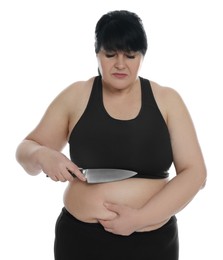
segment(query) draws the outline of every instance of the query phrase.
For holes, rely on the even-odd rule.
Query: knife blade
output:
[[[126,179],[136,175],[137,173],[137,172],[129,170],[120,169],[116,169],[104,168],[105,169],[99,168],[101,169],[80,169],[83,174],[87,180],[88,183],[99,183],[112,182]]]

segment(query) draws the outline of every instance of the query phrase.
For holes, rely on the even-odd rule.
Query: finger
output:
[[[98,222],[103,225],[103,226],[108,228],[108,226],[109,220],[106,220],[98,219]]]
[[[62,173],[63,177],[64,177],[65,181],[73,181],[76,176],[72,173],[72,174],[71,176],[71,172],[70,169],[69,171],[67,167]]]
[[[116,204],[110,203],[105,202],[104,205],[107,209],[116,213],[117,214],[119,214],[120,210],[120,206]]]
[[[74,178],[77,176],[72,172],[72,171],[67,168],[66,168],[70,175]]]
[[[112,233],[114,233],[114,231],[110,222],[108,221],[100,220],[99,222],[103,227],[105,231]]]
[[[100,224],[104,227],[105,230],[111,230],[112,228],[111,227],[111,223],[110,225],[109,221],[103,220],[98,220]]]
[[[62,174],[58,174],[52,178],[56,181],[65,182],[66,180]]]
[[[104,228],[105,231],[112,233],[114,233],[113,230],[108,228]]]
[[[55,176],[48,176],[46,177],[50,177],[53,181],[58,182],[59,181],[57,177]]]
[[[83,181],[86,181],[86,179],[82,172],[81,173],[81,169],[77,168],[76,168],[73,170],[72,170],[67,167],[67,170],[69,173],[73,178],[77,177],[79,179]]]
[[[58,179],[54,174],[53,176],[46,174],[46,177],[49,178],[54,181],[58,181]]]
[[[59,181],[64,182],[68,181],[67,180],[67,178],[66,178],[61,174],[59,178]]]

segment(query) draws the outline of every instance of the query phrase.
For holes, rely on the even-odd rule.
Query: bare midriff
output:
[[[89,184],[86,182],[81,181],[76,178],[74,181],[70,182],[67,187],[64,194],[64,204],[66,209],[76,218],[84,222],[93,223],[97,223],[99,219],[106,219],[111,218],[116,215],[104,207],[104,203],[107,202],[120,204],[127,205],[134,208],[141,208],[158,192],[168,183],[168,179],[146,179],[136,178],[128,179],[120,181],[105,183],[95,184]],[[145,231],[159,228],[168,221],[166,221],[153,227],[144,228],[143,230],[137,230],[140,231]]]

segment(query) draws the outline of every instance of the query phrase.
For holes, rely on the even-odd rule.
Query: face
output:
[[[119,89],[124,88],[134,83],[137,79],[141,64],[143,60],[143,55],[139,52],[134,52],[112,51],[106,51],[102,49],[97,55],[98,65],[103,81],[107,84],[114,87]]]

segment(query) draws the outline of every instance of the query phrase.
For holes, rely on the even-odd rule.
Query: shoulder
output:
[[[64,89],[52,100],[47,109],[46,114],[51,116],[56,114],[57,116],[61,115],[65,118],[69,117],[72,113],[76,114],[87,102],[90,95],[92,86],[94,81],[94,77],[91,78],[85,81],[78,81],[73,83]]]
[[[184,112],[185,113],[187,109],[185,104],[181,96],[178,91],[177,91],[173,88],[167,86],[163,86],[153,81],[150,81],[151,86],[153,94],[157,104],[163,115],[166,120],[170,115],[172,115],[175,113],[180,113]]]
[[[64,89],[58,96],[63,96],[70,97],[70,95],[75,95],[75,96],[89,91],[91,90],[95,77],[93,77],[85,81],[77,81],[73,83]]]
[[[167,86],[163,86],[153,81],[150,81],[151,86],[155,99],[157,99],[163,102],[165,102],[169,103],[171,101],[175,103],[176,102],[182,102],[182,99],[179,93],[173,88]]]
[[[79,101],[85,97],[90,95],[90,94],[95,77],[93,77],[85,81],[77,81],[71,84],[60,92],[55,98],[52,103],[53,104],[63,104],[63,106],[67,104],[67,105],[71,103],[74,105],[74,104],[79,103]]]

